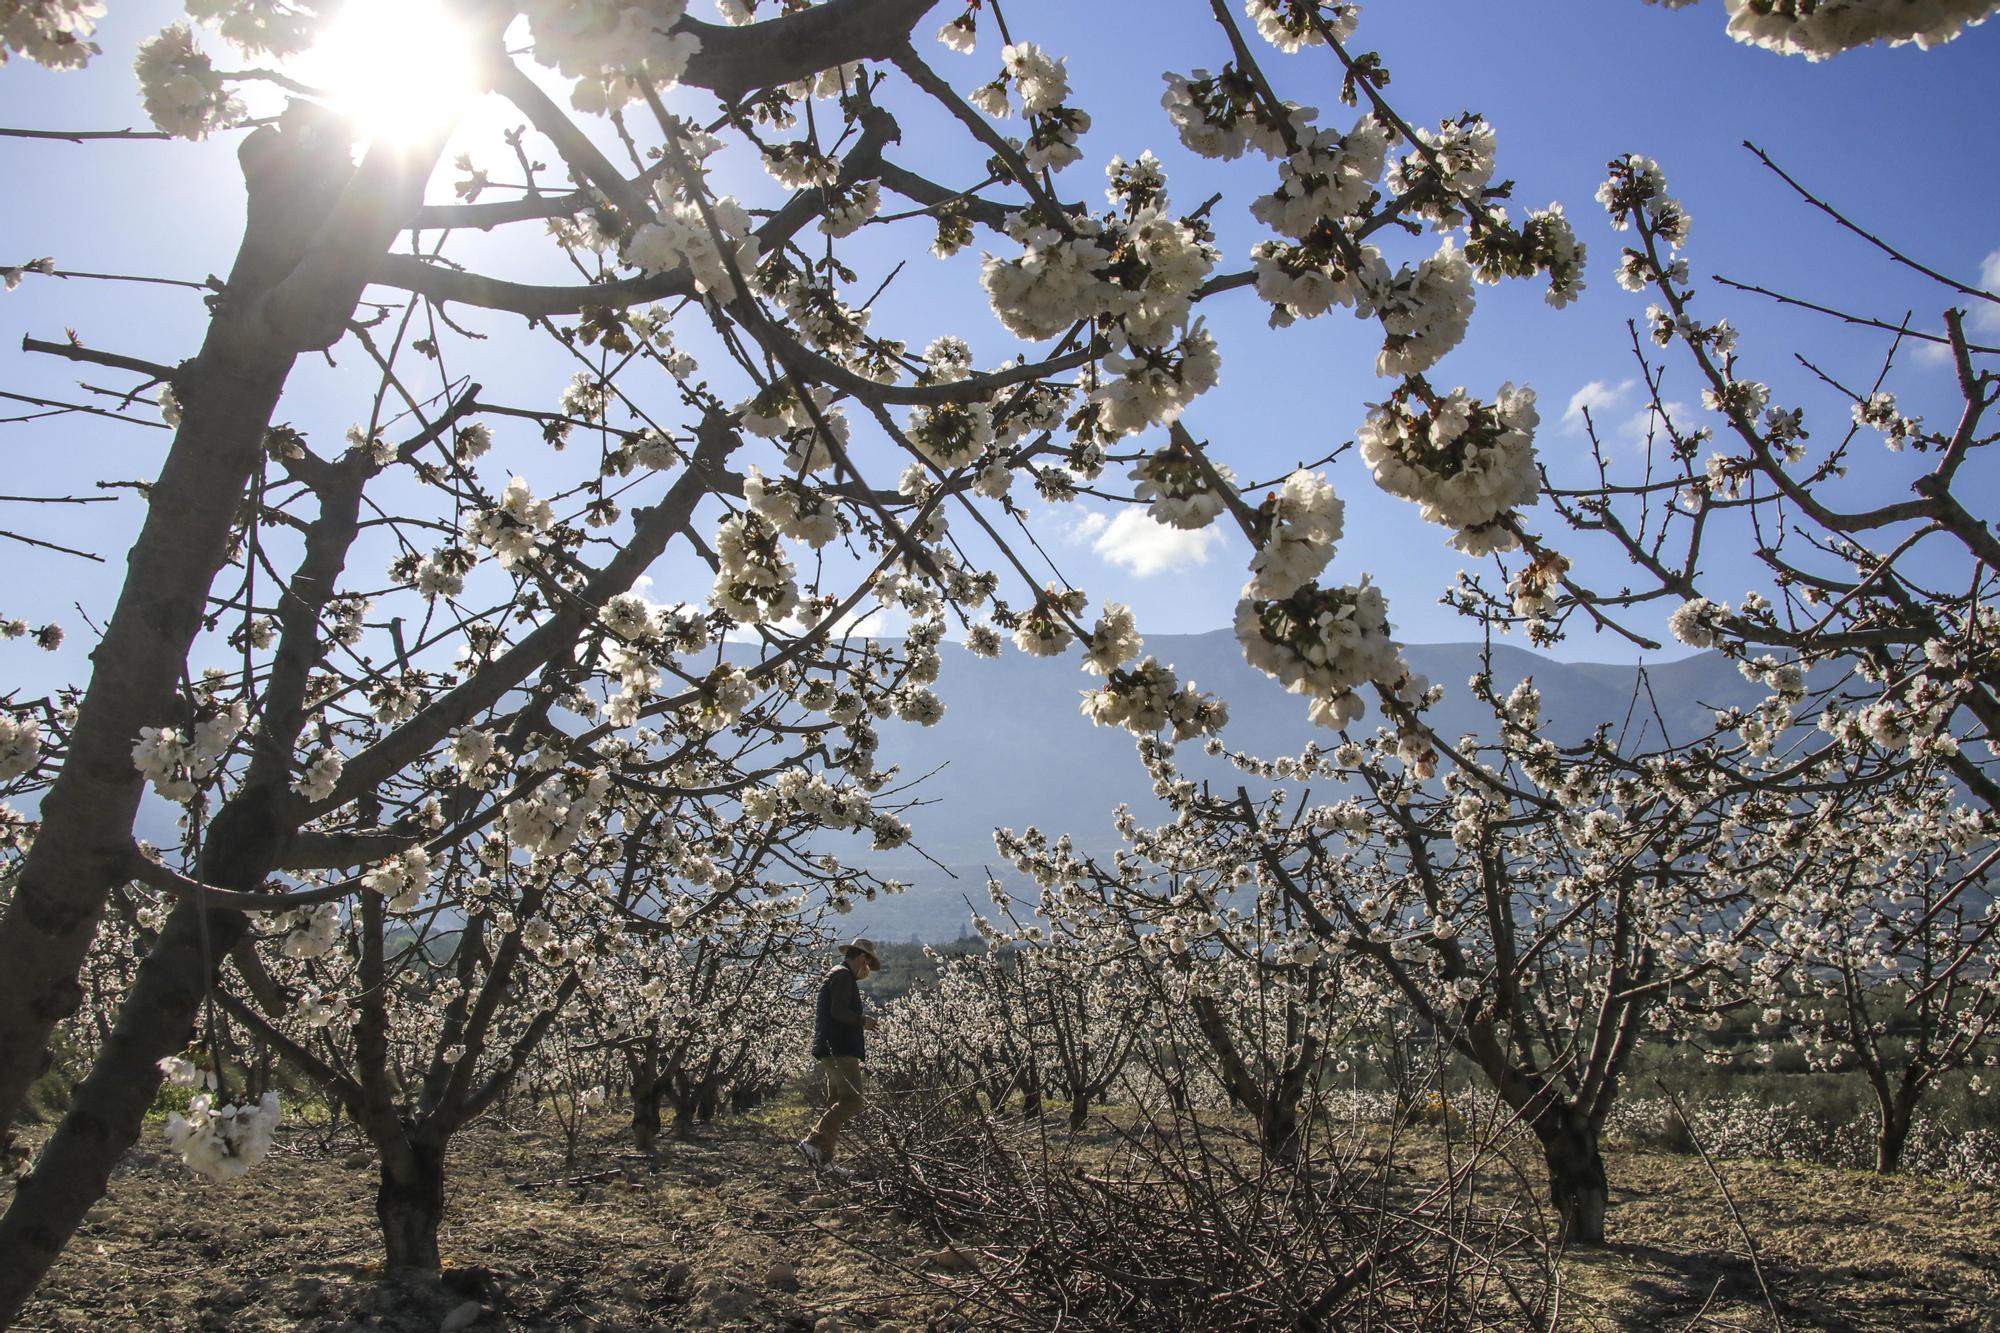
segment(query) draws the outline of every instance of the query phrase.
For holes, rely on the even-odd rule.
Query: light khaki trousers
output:
[[[807,1140],[829,1161],[833,1160],[838,1136],[843,1126],[863,1109],[866,1103],[866,1076],[861,1058],[848,1056],[821,1057],[819,1061],[827,1076],[829,1104]]]

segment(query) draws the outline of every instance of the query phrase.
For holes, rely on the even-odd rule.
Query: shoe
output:
[[[824,1155],[819,1148],[808,1140],[801,1139],[795,1146],[808,1165],[816,1170],[825,1165],[826,1160]]]

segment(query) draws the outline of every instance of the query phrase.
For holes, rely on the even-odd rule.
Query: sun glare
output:
[[[313,48],[299,59],[299,77],[325,92],[333,108],[354,121],[366,139],[410,143],[446,125],[470,98],[474,85],[469,35],[438,0],[349,0]]]

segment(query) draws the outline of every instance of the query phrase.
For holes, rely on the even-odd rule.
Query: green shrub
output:
[[[72,1083],[61,1070],[52,1070],[40,1077],[31,1085],[19,1116],[21,1122],[31,1124],[51,1123],[59,1119],[67,1112],[71,1101]]]

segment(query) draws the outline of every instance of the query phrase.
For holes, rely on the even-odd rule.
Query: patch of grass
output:
[[[31,1085],[19,1118],[24,1123],[36,1125],[50,1123],[60,1119],[69,1109],[73,1085],[61,1070],[52,1070],[39,1078]]]

